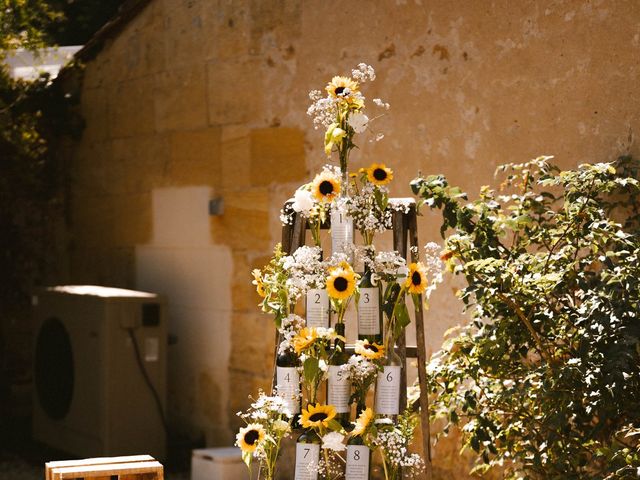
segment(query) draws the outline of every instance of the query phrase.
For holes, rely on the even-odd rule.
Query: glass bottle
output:
[[[382,371],[377,374],[375,397],[375,410],[376,414],[392,418],[393,420],[400,412],[400,390],[402,370],[403,369],[402,360],[395,350],[395,341],[392,332],[387,332],[387,337],[385,343],[385,359]]]
[[[278,353],[276,360],[276,393],[284,399],[288,410],[293,414],[292,425],[294,428],[297,426],[301,410],[301,392],[299,368],[300,366],[300,360],[292,349],[287,349]]]
[[[367,340],[371,343],[375,342],[382,345],[382,318],[381,307],[382,301],[381,294],[381,290],[379,286],[374,286],[372,280],[372,272],[367,262],[365,262],[365,269],[359,284],[359,289],[360,293],[357,305],[358,331],[358,340]]]
[[[364,444],[363,439],[359,436],[350,436],[347,441],[345,480],[369,480],[370,476],[371,462],[371,450]]]
[[[294,480],[318,480],[318,472],[317,468],[319,463],[320,455],[320,448],[322,440],[313,429],[306,429],[298,438],[296,444],[295,471]]]
[[[351,383],[342,366],[347,364],[349,357],[345,349],[345,341],[340,339],[336,339],[329,361],[329,371],[327,387],[327,404],[333,405],[337,411],[336,419],[346,430],[350,425],[350,409]],[[335,325],[335,329],[336,333],[344,338],[345,332],[345,324],[341,322]]]
[[[346,197],[340,196],[334,203],[331,209],[330,217],[331,227],[332,253],[341,253],[348,254],[347,247],[353,243],[354,237],[353,221],[352,217],[348,215],[346,207]],[[349,255],[348,259],[349,263],[353,263]]]
[[[354,233],[353,218],[347,213],[347,205],[349,197],[349,178],[346,157],[341,159],[341,189],[338,197],[333,203],[330,214],[331,233],[332,245],[332,253],[342,253],[347,254],[347,247],[354,243]],[[352,264],[353,260],[352,255],[348,255],[347,261]]]

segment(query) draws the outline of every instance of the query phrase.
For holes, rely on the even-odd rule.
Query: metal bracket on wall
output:
[[[218,216],[223,214],[224,212],[224,201],[222,197],[216,197],[218,198],[211,199],[209,202],[209,215],[212,216]]]

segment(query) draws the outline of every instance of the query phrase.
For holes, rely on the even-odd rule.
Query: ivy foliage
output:
[[[49,2],[40,0],[0,0],[0,58],[7,52],[15,49],[22,48],[33,50],[45,46],[48,39],[45,29],[49,28],[52,24],[61,22],[64,18],[62,12]]]
[[[432,415],[446,419],[445,435],[453,425],[461,426],[466,448],[477,453],[476,473],[501,468],[508,479],[636,479],[640,470],[640,245],[638,162],[625,156],[612,163],[586,164],[565,172],[552,165],[548,156],[523,164],[508,164],[497,169],[504,179],[497,191],[483,186],[478,199],[469,203],[461,190],[451,186],[443,176],[419,177],[411,185],[424,204],[443,213],[442,233],[446,237],[444,257],[450,270],[467,281],[458,294],[473,317],[469,325],[452,330],[441,351],[435,354],[428,365],[431,393],[435,398]]]
[[[73,109],[78,100],[77,83],[70,74],[68,82],[52,82],[47,74],[31,82],[12,78],[3,60],[8,53],[19,48],[34,50],[55,42],[45,30],[64,21],[64,15],[52,2],[33,0],[0,0],[0,270],[4,274],[0,286],[0,309],[5,315],[28,304],[28,299],[33,285],[43,282],[46,258],[52,254],[54,216],[60,217],[64,194],[63,165],[56,152],[56,147],[62,136],[79,134],[83,124]]]

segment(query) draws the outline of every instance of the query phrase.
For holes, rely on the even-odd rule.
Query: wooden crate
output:
[[[163,466],[152,457],[148,455],[112,457],[50,462],[45,464],[45,480],[69,480],[73,479],[96,480],[164,480]]]

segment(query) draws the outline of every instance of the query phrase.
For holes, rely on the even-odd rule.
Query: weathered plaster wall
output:
[[[640,126],[640,4],[635,1],[580,1],[576,0],[500,1],[357,0],[343,4],[286,0],[155,0],[87,65],[81,105],[88,129],[73,151],[72,236],[69,277],[72,281],[136,287],[137,246],[152,245],[154,191],[169,187],[209,187],[212,196],[224,197],[224,215],[210,218],[210,245],[230,252],[231,272],[215,272],[231,306],[228,316],[211,317],[214,331],[230,332],[228,337],[210,336],[211,349],[221,342],[230,342],[227,373],[175,390],[179,374],[198,378],[210,369],[205,353],[188,364],[199,371],[173,371],[171,407],[183,413],[178,423],[191,433],[205,432],[209,444],[230,444],[235,421],[226,421],[247,403],[246,395],[268,385],[273,334],[270,320],[259,313],[248,273],[265,262],[279,235],[278,208],[300,183],[308,181],[326,160],[322,150],[322,132],[314,131],[306,114],[308,90],[320,88],[335,74],[346,74],[360,61],[375,66],[379,78],[364,89],[367,98],[381,97],[392,105],[387,115],[375,122],[375,129],[386,135],[380,143],[362,140],[351,161],[354,169],[380,160],[395,169],[394,195],[408,196],[408,181],[418,173],[443,173],[472,194],[483,184],[490,183],[496,164],[509,161],[520,162],[541,154],[552,154],[566,168],[582,162],[611,160],[621,153],[640,153],[633,139]],[[446,328],[461,321],[460,305],[451,294],[456,285],[448,281],[436,294],[428,314],[429,348],[436,349]],[[420,223],[421,241],[438,240],[438,216],[426,212]],[[206,415],[202,412],[218,390],[229,392],[228,402]],[[441,468],[448,471],[453,449],[438,447],[435,454]],[[173,333],[181,338],[184,319],[172,318]],[[169,361],[182,362],[175,348]]]

